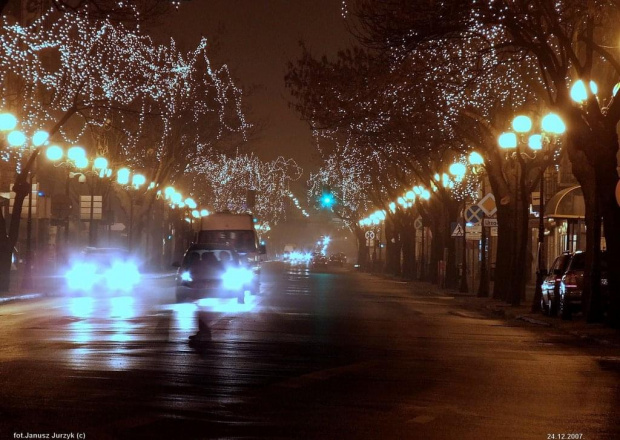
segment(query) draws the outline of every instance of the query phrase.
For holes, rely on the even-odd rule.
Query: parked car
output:
[[[252,269],[244,265],[238,253],[233,249],[221,245],[195,244],[189,247],[185,254],[181,264],[175,264],[178,268],[176,279],[176,296],[177,302],[183,302],[189,299],[212,298],[237,298],[237,302],[241,304],[245,303],[245,292],[251,289],[254,276]]]
[[[315,253],[312,257],[310,262],[311,264],[311,268],[318,269],[327,267],[328,261],[327,257],[323,255],[320,253]]]
[[[548,272],[543,279],[542,283],[541,310],[548,315],[553,316],[557,314],[559,308],[560,288],[560,283],[572,256],[570,252],[566,252],[555,259]]]
[[[562,319],[570,319],[572,313],[577,312],[582,310],[582,299],[586,253],[582,251],[578,251],[573,253],[566,253],[556,258],[551,268],[550,272],[544,280],[542,285],[543,299],[541,299],[541,305],[552,314],[556,311],[559,313]],[[601,294],[604,302],[608,297],[608,274],[606,253],[602,251],[600,268],[601,274],[600,280]]]
[[[329,257],[329,264],[332,265],[339,266],[343,266],[346,262],[347,258],[345,254],[341,252],[333,254]]]

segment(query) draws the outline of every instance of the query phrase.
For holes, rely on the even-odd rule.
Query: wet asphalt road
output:
[[[586,344],[571,336],[517,322],[498,320],[459,310],[452,298],[431,293],[409,291],[405,284],[338,269],[319,273],[272,263],[265,265],[261,294],[238,306],[235,301],[205,301],[189,304],[173,304],[172,278],[150,278],[132,295],[57,296],[0,304],[0,438],[46,438],[36,434],[66,434],[89,439],[287,438],[312,439],[620,439],[620,354],[617,348]],[[198,316],[209,329],[210,338],[190,345],[188,337],[197,331]]]

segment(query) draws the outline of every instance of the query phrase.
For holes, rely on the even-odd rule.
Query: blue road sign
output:
[[[479,224],[482,219],[484,215],[484,213],[482,209],[477,205],[471,205],[466,209],[465,214],[465,218],[468,223]]]

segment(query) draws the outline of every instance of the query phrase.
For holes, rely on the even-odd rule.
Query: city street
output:
[[[429,288],[411,292],[411,285],[339,267],[314,272],[305,267],[272,262],[263,266],[261,292],[241,305],[234,300],[205,300],[175,305],[172,276],[151,276],[131,295],[117,296],[104,292],[72,298],[60,291],[45,297],[0,304],[0,438],[54,438],[66,434],[89,439],[144,438],[327,438],[496,439],[620,439],[620,419],[617,410],[620,399],[620,353],[617,347],[588,343],[565,333],[515,320],[502,320],[459,307],[458,300]],[[189,342],[198,329],[198,316],[204,324],[203,339]]]

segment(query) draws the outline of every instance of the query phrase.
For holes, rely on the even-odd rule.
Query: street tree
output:
[[[620,265],[620,209],[614,196],[618,180],[617,165],[618,142],[616,127],[620,118],[620,103],[612,89],[620,73],[619,57],[607,48],[615,46],[617,21],[620,14],[620,7],[613,1],[564,1],[560,3],[519,1],[513,2],[452,2],[433,9],[427,1],[402,2],[390,1],[377,3],[362,0],[355,2],[360,25],[356,29],[370,43],[392,52],[408,52],[429,41],[448,41],[481,35],[488,39],[488,45],[480,50],[504,54],[507,66],[518,68],[524,59],[531,59],[536,69],[532,73],[539,97],[560,114],[567,124],[566,145],[573,172],[583,188],[588,226],[586,282],[593,294],[585,292],[588,321],[600,319],[601,314],[599,288],[599,222],[603,221],[609,262],[612,267]],[[608,317],[611,326],[620,327],[620,275],[611,272],[609,282],[611,302]],[[575,103],[571,96],[572,86],[580,79],[582,96]],[[589,81],[596,78],[600,81],[598,98]]]
[[[183,158],[178,148],[169,147],[173,136],[182,139],[186,148],[199,149],[200,145],[188,127],[185,133],[173,133],[174,120],[188,115],[201,123],[208,117],[217,128],[211,128],[212,133],[221,134],[230,130],[242,130],[245,124],[240,112],[238,92],[227,75],[227,70],[213,67],[205,53],[206,41],[202,41],[196,50],[187,54],[180,53],[174,44],[157,45],[141,31],[105,20],[82,19],[79,15],[57,14],[51,10],[30,26],[24,27],[3,20],[0,35],[0,84],[2,88],[2,107],[17,114],[23,131],[30,134],[47,126],[51,141],[72,144],[81,143],[90,128],[124,127],[123,121],[133,121],[120,139],[121,145],[115,147],[119,160],[144,156],[147,122],[159,119],[160,143],[149,145],[162,167],[156,177],[163,183],[173,162]],[[33,148],[30,153],[24,150],[22,163],[14,180],[15,202],[8,232],[4,218],[0,218],[0,231],[7,231],[0,235],[0,273],[4,275],[1,288],[7,289],[11,252],[18,238],[20,217],[24,199],[30,190],[28,178],[41,148]],[[203,141],[203,146],[210,146],[212,141]]]

